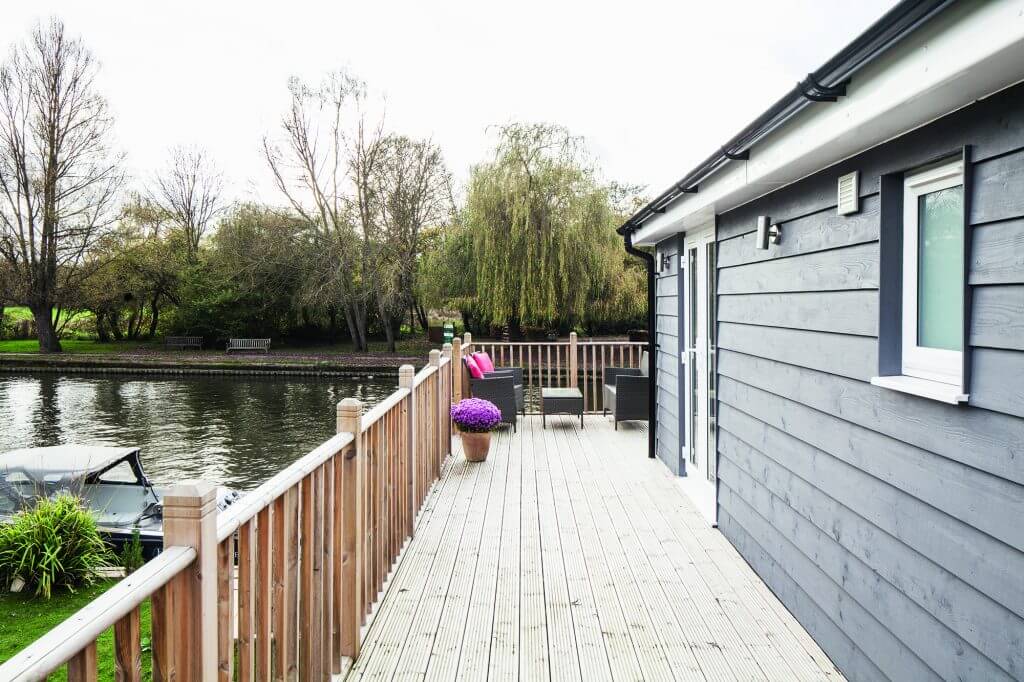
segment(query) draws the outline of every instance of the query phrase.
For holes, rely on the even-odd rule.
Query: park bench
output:
[[[237,339],[233,338],[228,341],[226,352],[237,351],[260,351],[269,353],[271,339],[267,338],[261,339]]]
[[[172,348],[183,349],[190,348],[201,349],[203,344],[203,337],[199,336],[170,336],[165,338],[165,348],[171,349]]]

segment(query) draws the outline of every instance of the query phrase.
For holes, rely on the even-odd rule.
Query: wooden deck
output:
[[[587,415],[585,429],[571,416],[553,416],[543,431],[539,415],[521,420],[518,434],[499,431],[486,464],[467,464],[457,450],[427,500],[416,530],[389,582],[348,679],[663,680],[781,680],[842,679],[830,661],[718,531],[707,526],[660,462],[646,458],[646,426],[623,423],[617,433],[605,418]]]

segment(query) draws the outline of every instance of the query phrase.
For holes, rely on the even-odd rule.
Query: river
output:
[[[368,408],[395,390],[397,376],[308,378],[219,375],[174,376],[89,374],[40,374],[0,374],[0,453],[17,448],[76,443],[103,445],[139,446],[145,471],[156,485],[168,485],[184,479],[201,478],[242,490],[252,489],[331,436],[335,428],[335,405],[346,396],[362,399]]]

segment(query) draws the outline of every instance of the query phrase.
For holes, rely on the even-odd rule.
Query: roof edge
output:
[[[832,102],[845,94],[845,88],[853,74],[872,62],[905,37],[952,4],[955,0],[902,0],[824,64],[814,71],[700,164],[625,221],[616,231],[620,235],[636,230],[648,219],[664,211],[665,207],[684,194],[698,192],[700,183],[730,162],[748,159],[751,148],[766,135],[786,124],[791,118],[811,104],[817,102]]]

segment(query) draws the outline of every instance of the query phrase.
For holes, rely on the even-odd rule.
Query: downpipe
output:
[[[653,254],[634,247],[632,241],[633,229],[626,229],[623,234],[625,249],[627,253],[644,261],[647,274],[648,340],[649,376],[649,405],[648,456],[652,459],[656,457],[656,441],[657,419],[656,401],[657,391],[656,351],[657,345],[655,341],[656,313],[655,259]]]

